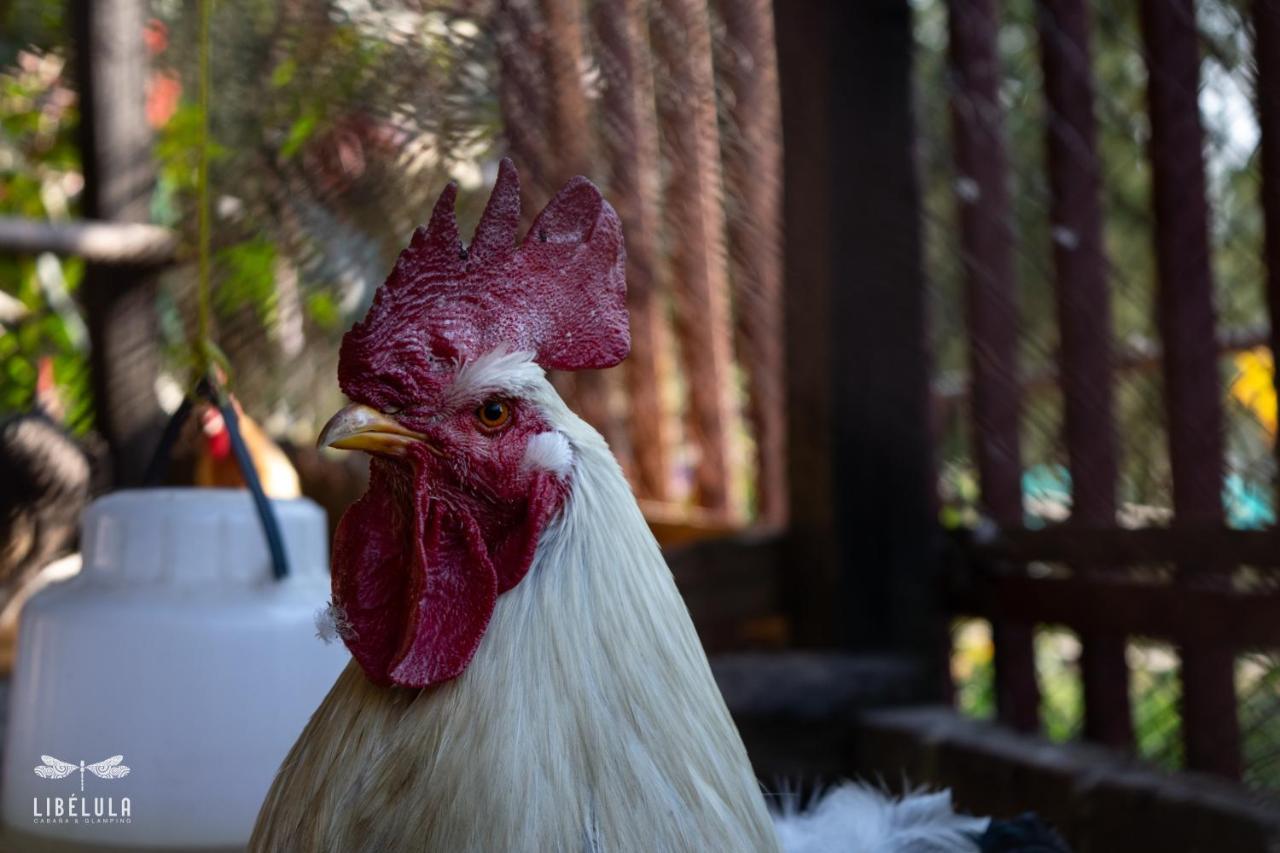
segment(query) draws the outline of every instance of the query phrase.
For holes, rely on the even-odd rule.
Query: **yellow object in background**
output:
[[[1234,361],[1238,373],[1231,385],[1231,395],[1253,413],[1258,421],[1274,440],[1277,430],[1277,399],[1274,381],[1274,363],[1271,351],[1266,347],[1259,347],[1236,354]]]

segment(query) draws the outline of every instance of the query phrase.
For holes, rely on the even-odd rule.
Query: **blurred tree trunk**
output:
[[[145,0],[71,0],[69,8],[75,51],[77,84],[80,95],[80,145],[85,178],[84,213],[87,218],[123,222],[146,222],[155,178],[151,154],[151,134],[146,115],[147,55],[143,39],[146,16]],[[156,267],[144,264],[87,265],[82,290],[91,341],[91,380],[95,401],[95,422],[110,447],[115,485],[139,485],[164,420],[153,390],[159,367],[158,336],[155,305]]]

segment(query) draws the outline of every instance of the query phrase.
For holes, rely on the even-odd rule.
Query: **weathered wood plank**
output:
[[[1158,341],[1147,340],[1140,336],[1130,336],[1117,351],[1112,362],[1115,372],[1145,371],[1160,367],[1163,357],[1163,348]],[[1270,326],[1265,322],[1219,330],[1216,343],[1218,354],[1223,355],[1270,344],[1271,338]],[[957,373],[941,374],[933,385],[933,397],[946,404],[954,404],[967,399],[969,392],[967,376]],[[1022,374],[1021,383],[1024,395],[1056,388],[1060,385],[1060,372],[1056,366],[1045,365]]]
[[[834,10],[827,36],[832,86],[826,108],[835,115],[832,158],[826,166],[832,193],[826,214],[831,219],[830,305],[821,315],[832,344],[827,393],[832,447],[832,496],[836,517],[832,533],[840,558],[841,641],[849,648],[912,654],[932,676],[927,698],[937,700],[948,674],[943,649],[949,634],[940,610],[937,584],[940,534],[935,503],[936,481],[927,394],[930,354],[926,320],[928,291],[922,266],[921,197],[912,150],[917,134],[913,106],[911,9],[895,0],[868,0]],[[815,430],[807,409],[798,409],[793,425],[803,440]]]
[[[1254,0],[1252,7],[1255,39],[1254,50],[1257,65],[1256,102],[1260,133],[1261,183],[1261,198],[1264,214],[1264,241],[1267,272],[1266,291],[1269,319],[1267,340],[1274,355],[1280,352],[1280,0]],[[1273,489],[1280,495],[1280,483],[1273,483]],[[1273,377],[1273,381],[1280,387],[1280,377]],[[1280,455],[1280,442],[1276,443],[1276,451]]]
[[[627,243],[627,287],[631,324],[632,352],[624,366],[629,400],[629,438],[632,449],[632,474],[638,496],[662,502],[670,498],[672,448],[674,443],[662,391],[669,376],[669,330],[658,272],[658,187],[660,179],[656,114],[645,2],[641,0],[599,0],[592,13],[603,89],[601,100],[601,144],[608,176],[609,197],[620,215]]]
[[[726,197],[729,259],[739,357],[745,369],[748,393],[747,410],[755,439],[756,511],[761,523],[780,527],[786,520],[785,389],[783,382],[783,345],[781,233],[781,134],[779,95],[772,12],[769,0],[719,0],[718,6],[725,25],[725,49],[719,60],[727,91],[730,130],[722,140]]]
[[[1046,123],[1050,200],[1050,222],[1056,275],[1054,285],[1060,340],[1059,360],[1064,402],[1064,435],[1070,468],[1072,493],[1071,524],[1111,524],[1115,522],[1117,469],[1111,369],[1111,313],[1102,235],[1101,179],[1093,111],[1094,87],[1090,64],[1089,15],[1085,0],[1044,0],[1037,9],[1046,100],[1054,119]],[[1130,748],[1133,736],[1124,635],[1088,633],[1081,636],[1085,737],[1120,748]],[[1098,566],[1081,564],[1076,571],[1091,574]]]
[[[1208,221],[1202,148],[1204,141],[1198,105],[1200,59],[1194,0],[1143,0],[1141,10],[1144,50],[1148,71],[1148,108],[1151,124],[1149,155],[1152,167],[1157,269],[1157,320],[1163,344],[1163,370],[1176,525],[1216,523],[1222,520],[1223,431],[1209,253]],[[1234,670],[1223,651],[1200,639],[1182,646],[1182,717],[1188,767],[1238,778],[1240,772],[1239,736],[1235,702]],[[1204,570],[1207,566],[1182,562],[1179,569],[1188,577]]]
[[[1022,516],[1021,469],[1019,434],[1020,390],[1017,378],[1017,320],[1006,148],[1002,130],[1003,112],[999,99],[1000,67],[996,41],[1000,25],[994,0],[949,0],[949,68],[954,82],[950,100],[962,245],[965,268],[965,297],[972,383],[971,405],[982,508],[999,525],[1019,524]],[[1039,694],[1034,666],[1033,624],[1016,611],[1005,611],[993,625],[999,719],[1021,730],[1036,730],[1039,724]]]
[[[496,89],[507,153],[514,161],[521,175],[527,201],[522,212],[524,226],[528,227],[538,208],[529,201],[544,202],[555,189],[551,185],[552,176],[543,172],[551,158],[546,128],[548,112],[546,82],[542,69],[542,42],[545,36],[545,25],[535,0],[499,0],[492,18],[499,72]]]
[[[968,546],[984,558],[1019,563],[1034,561],[1085,564],[1134,565],[1185,562],[1194,565],[1228,566],[1240,564],[1263,567],[1280,566],[1280,534],[1273,530],[1241,530],[1228,528],[1221,524],[1187,525],[1173,527],[1152,527],[1131,529],[1073,526],[1056,526],[1036,530],[1016,529],[1005,530]]]
[[[674,324],[688,389],[688,432],[698,452],[694,476],[695,501],[706,508],[723,511],[740,511],[741,501],[733,486],[735,427],[732,338],[728,275],[725,253],[720,152],[708,11],[701,0],[658,0],[650,17],[650,32],[658,67],[657,104],[666,177],[662,201],[674,312]]]
[[[542,71],[545,81],[547,147],[543,178],[555,192],[574,176],[592,174],[594,133],[584,86],[584,46],[581,4],[576,0],[539,0],[545,28],[543,32]],[[561,378],[570,404],[605,437],[624,468],[630,469],[630,445],[613,392],[621,377],[618,371],[583,370]]]
[[[991,618],[1007,612],[1017,612],[1038,623],[1063,625],[1079,631],[1146,636],[1205,647],[1233,650],[1280,647],[1280,621],[1274,617],[1280,610],[1280,594],[1249,594],[1190,588],[1181,584],[1162,585],[1078,578],[1055,579],[1006,576],[981,579],[969,595],[952,600],[958,611]]]
[[[848,371],[837,371],[831,305],[835,200],[841,193],[831,172],[834,155],[857,129],[854,121],[832,110],[832,29],[829,19],[835,7],[820,0],[774,0],[782,112],[784,172],[783,200],[785,229],[784,260],[785,381],[787,392],[787,436],[789,533],[782,590],[798,644],[814,647],[835,644],[838,624],[855,620],[842,615],[836,592],[843,567],[838,538],[847,528],[842,517],[837,524],[834,495],[842,480],[833,470],[835,403],[841,392],[840,380]]]
[[[925,323],[927,288],[921,267],[921,206],[913,153],[916,139],[911,74],[912,16],[909,6],[896,0],[833,4],[817,0],[774,4],[784,133],[785,315],[789,519],[782,583],[798,644],[910,654],[929,674],[920,699],[941,699],[946,676],[946,627],[938,587],[940,554],[928,400],[929,344]]]
[[[780,598],[778,593],[780,570],[781,540],[777,535],[746,535],[722,538],[666,548],[664,552],[705,647],[716,651],[738,649],[757,644],[750,642],[753,627],[766,620],[779,620]],[[781,631],[785,640],[786,629],[784,622]]]

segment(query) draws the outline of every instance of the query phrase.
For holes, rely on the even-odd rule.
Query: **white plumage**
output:
[[[775,823],[782,848],[788,853],[949,853],[953,851],[977,851],[976,838],[986,831],[990,820],[955,814],[949,792],[914,792],[901,799],[895,799],[872,787],[850,782],[824,793],[807,806],[793,796],[784,797],[775,815]]]
[[[784,807],[776,827],[674,581],[616,462],[600,435],[568,409],[529,357],[498,354],[480,366],[459,371],[470,400],[477,385],[536,405],[552,429],[532,438],[524,462],[566,475],[571,490],[562,512],[543,532],[527,578],[499,598],[486,634],[468,668],[455,680],[419,691],[373,686],[354,663],[342,675],[287,758],[261,812],[250,849],[264,853],[283,851],[537,851],[745,851],[843,851],[974,850],[964,833],[981,831],[984,822],[952,815],[946,794],[913,797],[898,804],[857,785],[837,788],[805,813]]]

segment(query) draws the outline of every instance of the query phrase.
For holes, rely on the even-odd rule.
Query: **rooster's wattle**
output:
[[[609,367],[628,354],[623,245],[618,217],[590,183],[578,177],[552,200],[517,247],[520,187],[507,161],[469,248],[459,242],[451,186],[401,256],[366,317],[342,341],[339,382],[352,403],[327,425],[322,443],[372,453],[370,488],[342,519],[334,541],[331,625],[354,657],[286,759],[262,809],[251,847],[257,851],[763,851],[812,849],[839,832],[841,850],[868,839],[879,851],[896,849],[894,837],[924,849],[970,849],[987,822],[953,815],[944,796],[898,804],[859,788],[840,789],[807,815],[789,815],[776,827],[673,579],[614,458],[598,433],[564,406],[543,371]]]

